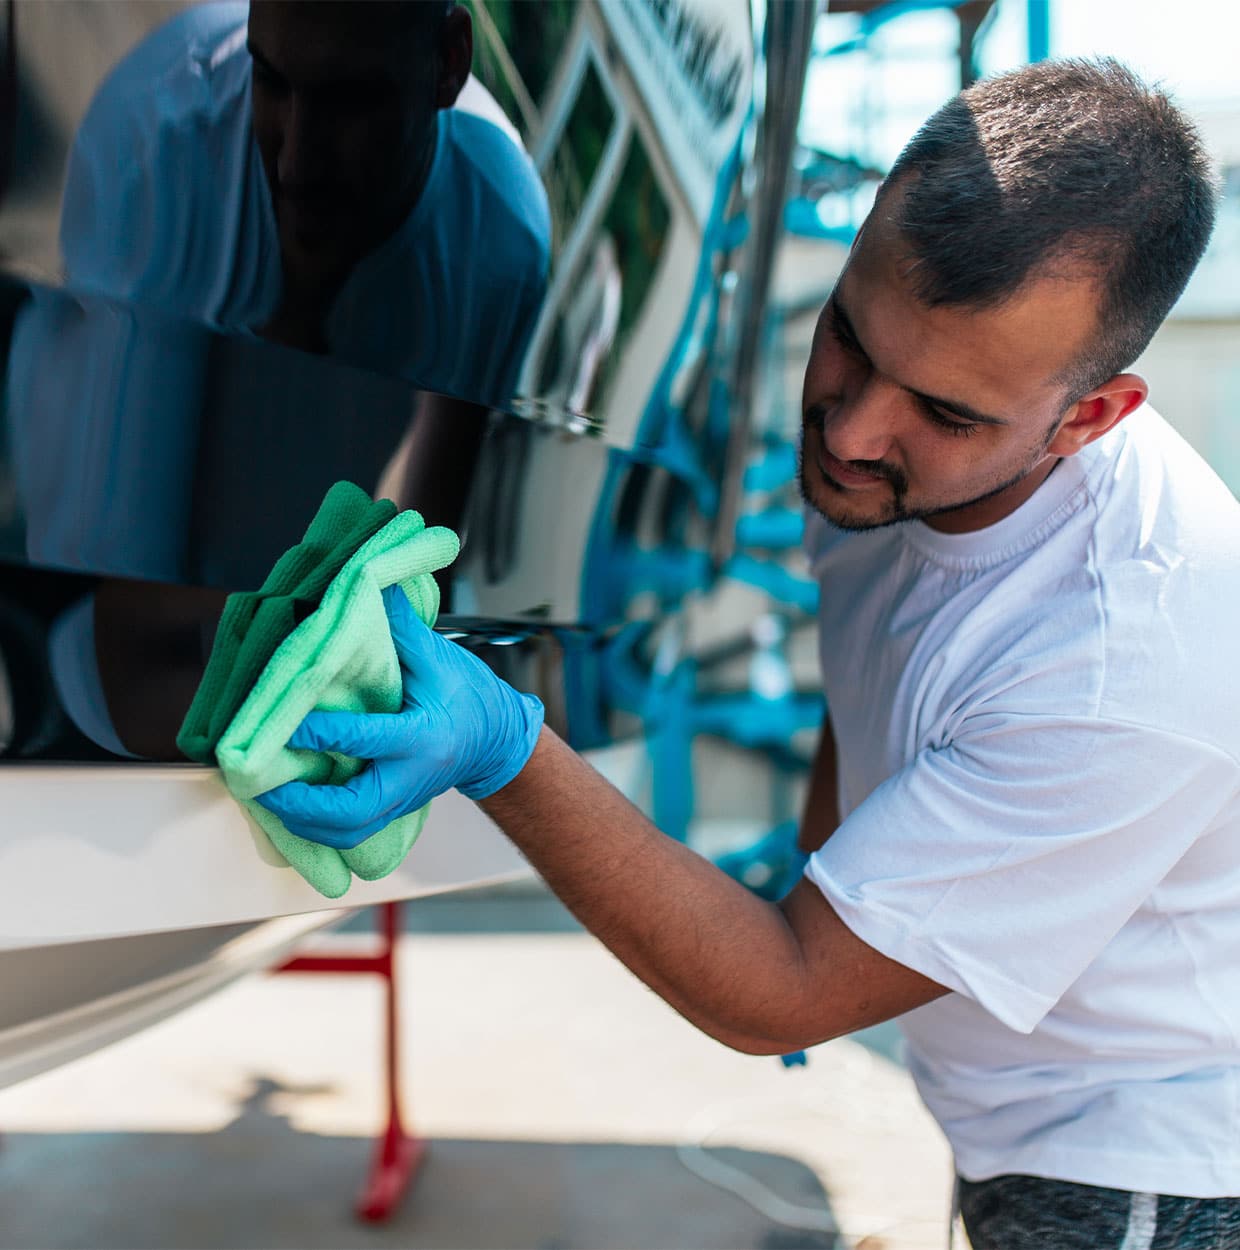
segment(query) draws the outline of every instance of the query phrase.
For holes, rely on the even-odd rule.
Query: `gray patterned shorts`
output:
[[[1240,1198],[1198,1199],[1124,1191],[1019,1175],[1006,1175],[979,1182],[958,1181],[958,1205],[973,1250],[1240,1250]]]

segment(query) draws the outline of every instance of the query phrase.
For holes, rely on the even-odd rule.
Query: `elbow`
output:
[[[766,1039],[752,1040],[747,1039],[742,1041],[731,1043],[730,1048],[737,1052],[748,1056],[759,1057],[770,1057],[793,1053],[804,1048],[799,1046],[777,1043]]]
[[[753,1057],[780,1057],[807,1050],[811,1047],[829,1039],[818,1039],[813,1042],[779,1042],[766,1039],[746,1039],[738,1041],[727,1041],[723,1043],[737,1053]]]
[[[839,1035],[834,1033],[824,1036],[807,1037],[801,1034],[780,1035],[739,1033],[720,1029],[704,1028],[701,1030],[729,1049],[741,1054],[754,1057],[766,1057],[781,1056],[803,1051]]]

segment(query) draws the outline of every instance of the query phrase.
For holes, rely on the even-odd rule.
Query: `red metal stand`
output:
[[[295,957],[273,971],[281,973],[376,973],[384,979],[385,1005],[385,1070],[387,1090],[387,1124],[382,1136],[377,1140],[369,1175],[354,1207],[358,1218],[366,1222],[378,1223],[389,1219],[414,1180],[425,1155],[427,1144],[425,1140],[407,1133],[402,1125],[399,1071],[399,1007],[397,994],[395,956],[400,930],[400,903],[390,902],[379,906],[382,919],[381,946],[376,954]]]

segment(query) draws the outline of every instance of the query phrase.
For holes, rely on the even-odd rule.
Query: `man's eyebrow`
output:
[[[373,75],[357,74],[348,74],[336,77],[326,77],[318,81],[305,84],[309,89],[317,91],[353,91],[362,92],[374,88],[375,82]],[[283,84],[288,85],[288,78],[269,61],[252,41],[247,39],[246,48],[255,64],[265,73]]]
[[[849,349],[865,359],[867,363],[871,363],[871,358],[861,345],[852,323],[839,301],[837,294],[833,291],[828,302],[835,333]]]
[[[907,392],[929,406],[942,409],[970,422],[998,426],[1007,426],[1010,422],[1006,419],[984,414],[961,402],[932,396],[906,387]]]
[[[987,415],[960,401],[947,399],[927,394],[906,386],[901,387],[925,405],[942,409],[970,422],[990,425],[1003,426],[1010,424],[1007,419]],[[835,332],[848,348],[872,365],[872,358],[861,343],[852,322],[840,302],[837,294],[833,292],[828,302]]]

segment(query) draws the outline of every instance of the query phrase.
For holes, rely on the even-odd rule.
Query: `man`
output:
[[[289,785],[264,798],[298,834],[346,846],[451,785],[478,799],[585,924],[670,1004],[710,1035],[746,1053],[783,1053],[901,1015],[913,1077],[954,1148],[964,1221],[976,1250],[1240,1247],[1240,1152],[1234,1143],[1240,1072],[1240,686],[1235,623],[1240,607],[1240,506],[1200,460],[1147,405],[1145,381],[1127,370],[1177,298],[1208,241],[1214,210],[1213,175],[1194,130],[1163,95],[1108,61],[1044,63],[977,85],[936,113],[898,159],[819,321],[805,378],[801,487],[812,512],[806,543],[822,587],[821,654],[829,709],[803,822],[806,876],[777,907],[759,900],[655,828],[540,724],[540,710],[459,649],[416,624],[396,595],[389,609],[406,676],[406,711],[390,718],[311,713],[290,745],[343,751],[375,761],[347,790]]]
[[[162,26],[125,57],[102,84],[74,140],[67,171],[60,239],[70,284],[320,353],[410,379],[429,389],[495,405],[510,397],[545,289],[550,230],[546,198],[536,172],[497,105],[470,75],[472,32],[468,11],[443,0],[258,0],[194,5]]]

